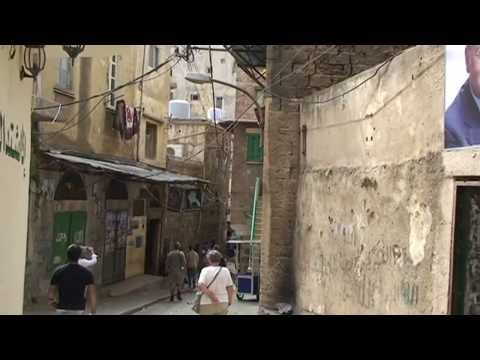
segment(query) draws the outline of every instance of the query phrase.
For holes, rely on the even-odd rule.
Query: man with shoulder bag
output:
[[[210,266],[203,268],[200,274],[198,282],[198,287],[200,291],[198,292],[192,309],[197,313],[201,315],[227,315],[229,306],[233,305],[234,296],[234,292],[233,282],[229,270],[225,267],[220,266],[220,262],[222,258],[221,253],[216,250],[212,250],[207,253],[207,260]]]

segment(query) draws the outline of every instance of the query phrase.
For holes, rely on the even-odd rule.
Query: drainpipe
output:
[[[142,77],[140,85],[140,111],[139,118],[140,124],[142,124],[143,114],[143,96],[144,82],[144,78]],[[141,125],[139,128],[139,133],[137,133],[137,141],[136,157],[137,163],[139,160],[139,145],[140,141]],[[142,75],[144,74],[145,64],[146,46],[145,44],[143,50],[142,71]]]

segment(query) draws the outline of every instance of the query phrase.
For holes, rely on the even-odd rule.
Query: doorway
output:
[[[85,232],[87,215],[86,212],[80,211],[74,212],[59,212],[55,214],[54,223],[54,230],[52,258],[50,269],[52,271],[58,266],[66,262],[66,255],[68,246],[74,243],[80,245],[85,245]]]
[[[128,210],[118,210],[116,211],[107,211],[106,216],[106,230],[104,254],[103,265],[103,284],[107,285],[116,282],[124,280],[125,276],[126,256],[126,252],[128,229]]]
[[[146,248],[145,261],[145,274],[154,275],[158,275],[158,269],[159,263],[157,254],[161,230],[161,221],[158,219],[148,221],[147,230]]]
[[[480,315],[480,183],[476,185],[457,186],[456,201],[454,239],[452,283],[451,310],[452,315]]]

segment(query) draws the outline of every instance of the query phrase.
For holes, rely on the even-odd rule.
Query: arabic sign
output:
[[[26,145],[27,141],[25,131],[23,125],[19,125],[12,122],[7,118],[6,114],[0,111],[0,156],[6,156],[16,160],[24,165],[26,158]]]

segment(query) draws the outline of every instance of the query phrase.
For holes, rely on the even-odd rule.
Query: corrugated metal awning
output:
[[[136,165],[127,161],[95,158],[84,156],[68,154],[57,151],[46,151],[44,154],[56,159],[74,164],[86,166],[118,174],[136,178],[139,180],[167,183],[210,183],[207,180],[174,173],[166,170],[157,168],[143,163]]]

